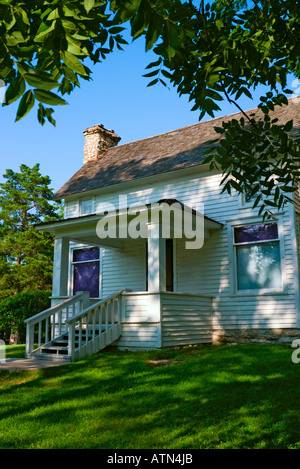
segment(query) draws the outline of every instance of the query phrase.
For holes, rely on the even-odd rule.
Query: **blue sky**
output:
[[[70,96],[65,96],[70,105],[55,107],[56,128],[47,122],[43,127],[37,121],[35,108],[20,122],[14,122],[17,107],[16,103],[6,107],[0,107],[0,125],[1,146],[0,159],[0,182],[7,167],[17,171],[22,163],[31,166],[39,162],[42,174],[51,176],[53,190],[59,189],[82,165],[84,141],[83,130],[101,122],[107,129],[113,129],[121,138],[120,144],[144,138],[196,123],[200,114],[196,111],[190,111],[193,105],[186,96],[179,97],[174,88],[166,89],[163,85],[147,86],[150,79],[142,77],[148,64],[156,58],[152,52],[145,53],[143,40],[141,39],[126,47],[125,52],[115,51],[104,62],[93,67],[93,81],[89,82],[82,81],[82,86],[74,91]],[[253,100],[247,99],[238,100],[245,110],[256,106],[262,93],[258,92]],[[222,109],[216,117],[236,112],[236,108],[225,101],[219,105]]]

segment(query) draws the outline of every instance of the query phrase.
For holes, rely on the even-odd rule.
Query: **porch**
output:
[[[202,296],[172,292],[131,292],[122,290],[109,297],[95,302],[89,298],[89,292],[80,292],[43,312],[25,321],[27,328],[26,351],[26,358],[32,357],[66,361],[75,361],[97,352],[112,344],[120,348],[141,349],[153,349],[203,343],[211,343],[212,335],[212,298],[208,296]]]
[[[124,228],[127,234],[129,224],[135,217],[126,210],[120,210],[116,221],[116,213],[107,213],[114,221],[112,225],[115,229],[113,236],[99,236],[98,223],[104,219],[104,214],[84,216],[41,225],[36,228],[50,232],[55,235],[52,305],[50,309],[26,321],[27,327],[27,356],[37,355],[60,360],[77,360],[85,356],[98,351],[111,344],[121,348],[146,349],[201,343],[210,343],[212,339],[212,298],[203,294],[179,291],[176,279],[176,251],[174,247],[179,232],[182,242],[189,242],[196,236],[191,224],[182,231],[182,216],[184,207],[178,203],[173,208],[175,217],[170,220],[170,211],[165,215],[169,217],[169,230],[166,236],[163,227],[164,214],[145,223],[140,241],[133,236],[124,236]],[[97,247],[114,253],[114,261],[104,268],[104,273],[100,267],[93,275],[87,272],[85,284],[75,284],[70,267],[70,243],[77,243],[91,250]],[[199,237],[200,247],[213,231],[222,228],[221,224],[210,219],[193,210],[189,210],[194,224],[201,228]],[[86,290],[92,291],[91,285],[94,275],[104,278],[110,275],[118,278],[118,283],[110,281],[110,288],[107,295],[90,294]],[[134,263],[134,256],[138,261],[140,271],[137,275]],[[132,212],[147,213],[147,208],[143,207]],[[120,260],[125,251],[133,254],[125,256],[125,261]]]

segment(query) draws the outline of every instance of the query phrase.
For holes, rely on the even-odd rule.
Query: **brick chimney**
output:
[[[118,135],[115,134],[113,130],[108,130],[104,128],[103,124],[97,124],[90,128],[89,128],[82,132],[85,136],[84,154],[83,165],[90,161],[95,161],[102,157],[105,153],[108,148],[116,146],[121,139]]]

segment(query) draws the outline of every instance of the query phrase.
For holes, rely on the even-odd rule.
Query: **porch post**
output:
[[[69,253],[69,239],[61,237],[62,238],[55,238],[54,245],[54,252],[53,273],[52,296],[55,297],[68,296],[68,275]]]
[[[166,271],[165,273],[166,265],[165,239],[161,237],[160,228],[159,223],[154,223],[152,222],[148,224],[148,291],[153,292],[166,291]]]

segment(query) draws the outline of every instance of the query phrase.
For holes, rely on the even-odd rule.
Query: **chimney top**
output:
[[[103,124],[97,124],[83,131],[84,136],[85,134],[84,157],[83,162],[84,164],[90,161],[95,161],[102,157],[109,148],[116,146],[121,139],[112,129],[109,130],[105,128]]]

